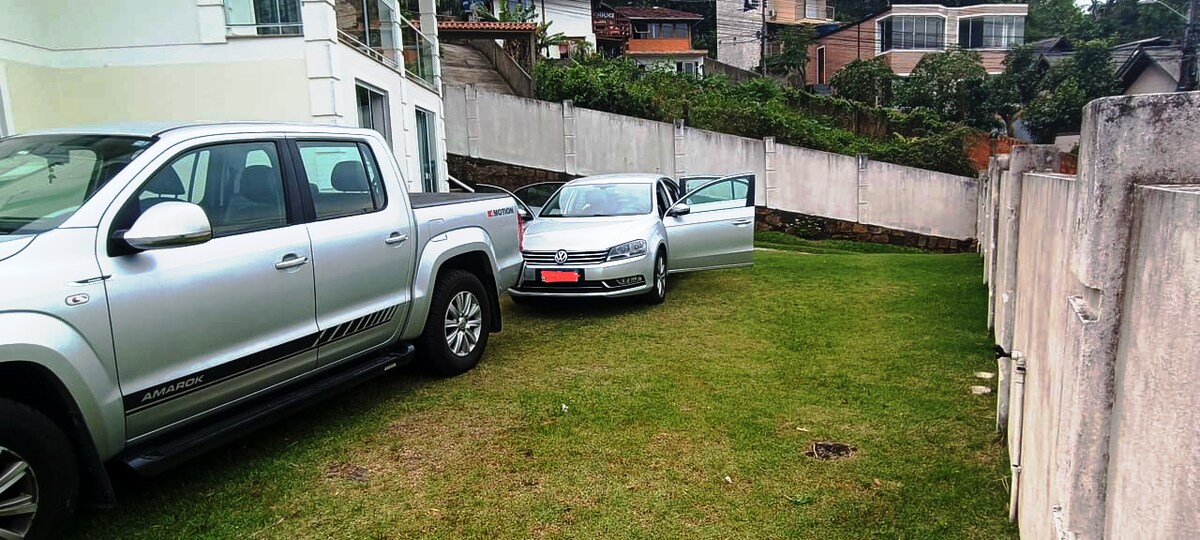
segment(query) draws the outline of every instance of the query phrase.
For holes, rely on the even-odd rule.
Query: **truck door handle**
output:
[[[276,269],[284,270],[301,266],[308,263],[308,257],[299,257],[293,254],[288,254],[280,261],[274,265]]]
[[[392,233],[389,237],[384,240],[385,244],[392,245],[396,245],[404,242],[408,239],[408,235],[396,233]]]
[[[733,225],[738,226],[748,225],[754,222],[750,219],[742,219],[744,220],[740,220],[734,221],[732,223]]]

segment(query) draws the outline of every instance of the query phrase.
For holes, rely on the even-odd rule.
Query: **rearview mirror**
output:
[[[666,214],[669,217],[677,217],[689,214],[691,210],[689,205],[683,203],[679,203],[669,209]]]
[[[142,251],[186,246],[204,243],[211,239],[213,235],[211,225],[204,210],[196,204],[180,201],[166,201],[155,205],[143,212],[130,229],[123,234],[122,239],[132,247]]]

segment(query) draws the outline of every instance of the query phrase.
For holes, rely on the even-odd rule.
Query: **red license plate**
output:
[[[540,272],[541,280],[545,283],[575,283],[580,281],[580,275],[576,270],[564,271],[544,270]]]

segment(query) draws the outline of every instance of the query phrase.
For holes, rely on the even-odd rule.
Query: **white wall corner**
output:
[[[301,0],[301,14],[305,41],[324,41],[337,42],[337,20],[335,4],[334,0]]]
[[[218,44],[226,42],[227,31],[224,4],[223,0],[196,0],[198,29],[200,42],[206,44]]]

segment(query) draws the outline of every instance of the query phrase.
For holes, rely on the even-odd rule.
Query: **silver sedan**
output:
[[[509,292],[517,302],[534,297],[612,297],[640,295],[653,304],[665,300],[667,276],[672,273],[752,265],[755,175],[751,173],[722,177],[712,176],[684,178],[682,184],[692,190],[681,194],[680,183],[658,174],[619,174],[585,177],[568,182],[546,201],[536,216],[527,210],[522,247],[525,263],[520,282]]]

